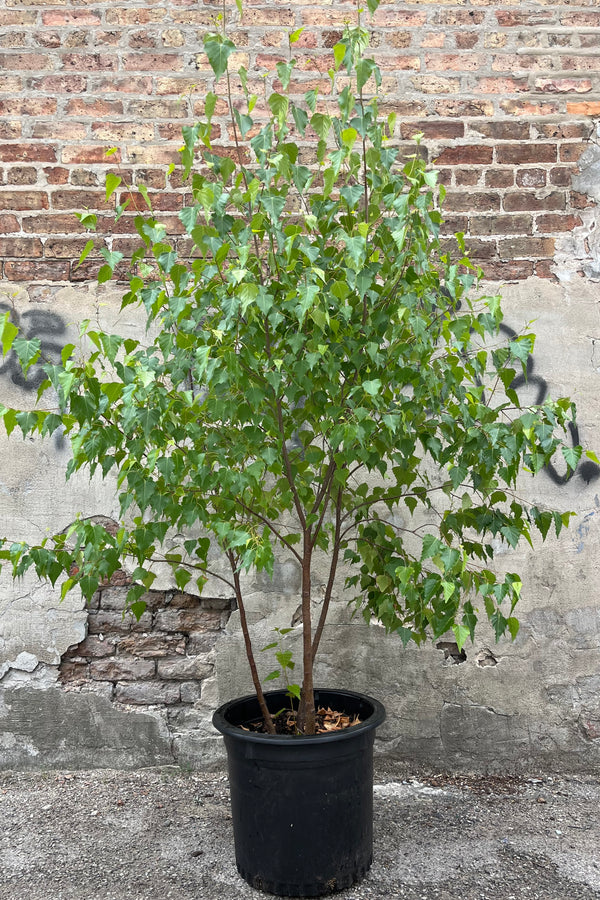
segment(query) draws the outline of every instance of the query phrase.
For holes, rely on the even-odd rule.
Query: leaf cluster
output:
[[[294,59],[277,65],[281,90],[272,92],[261,112],[243,69],[238,73],[245,100],[241,107],[232,101],[228,62],[236,46],[223,34],[208,34],[204,45],[217,85],[225,80],[235,146],[216,146],[211,135],[218,93],[207,94],[204,120],[183,130],[182,165],[192,200],[179,216],[194,249],[183,259],[152,208],[134,218],[140,241],[122,303],[145,310],[149,339],[132,340],[83,326],[91,351],[83,361],[68,346],[59,365],[48,364],[40,395],[50,391],[59,399],[56,411],[1,409],[6,430],[46,436],[61,428],[72,442],[68,476],[82,468],[117,480],[122,521],[115,535],[83,518],[39,548],[5,542],[0,557],[11,561],[15,576],[30,567],[53,582],[64,573],[63,594],[77,584],[88,598],[125,558],[135,561],[130,601],[136,613],[153,578],[151,560],[168,560],[182,589],[194,578],[200,590],[211,570],[211,547],[218,546],[232,564],[229,582],[241,601],[239,573],[252,568],[272,574],[275,555],[285,549],[301,567],[306,628],[311,568],[317,554],[327,554],[330,566],[323,617],[311,634],[311,665],[341,566],[358,608],[407,642],[454,630],[459,648],[471,637],[482,609],[498,637],[519,627],[513,613],[522,586],[518,574],[497,578],[492,566],[494,547],[561,530],[569,516],[528,505],[514,494],[521,471],[536,473],[548,464],[576,410],[566,398],[524,408],[511,384],[526,369],[534,338],[528,333],[502,345],[498,329],[502,316],[498,297],[473,298],[479,276],[466,255],[462,235],[457,235],[457,259],[440,250],[443,192],[416,142],[414,155],[402,161],[393,142],[394,118],[381,119],[378,93],[381,77],[375,62],[364,56],[366,31],[350,27],[333,51],[332,94],[327,103],[310,89],[299,102],[291,92]],[[4,353],[14,348],[25,370],[40,358],[39,344],[22,339],[7,319],[1,333]],[[100,281],[109,279],[122,257],[107,251]],[[581,451],[562,448],[568,466],[575,466]],[[109,175],[107,193],[121,182]],[[174,548],[172,534],[185,535]]]

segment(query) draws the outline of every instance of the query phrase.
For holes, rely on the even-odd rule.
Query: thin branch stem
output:
[[[227,555],[232,571],[234,582],[236,598],[240,615],[240,620],[246,653],[257,698],[267,732],[274,735],[276,731],[272,717],[268,709],[257,669],[252,646],[240,582],[238,565],[233,551],[229,550]]]

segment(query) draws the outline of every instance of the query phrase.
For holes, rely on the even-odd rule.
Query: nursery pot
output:
[[[256,696],[252,695],[226,703],[215,712],[212,724],[223,734],[227,751],[236,860],[239,873],[252,887],[282,896],[313,897],[348,888],[366,874],[372,861],[373,749],[375,730],[385,720],[385,709],[377,700],[354,691],[315,690],[315,704],[361,718],[361,723],[340,731],[317,735],[280,736],[243,731],[239,726],[261,718]],[[267,705],[272,713],[289,705],[285,690],[266,693]]]

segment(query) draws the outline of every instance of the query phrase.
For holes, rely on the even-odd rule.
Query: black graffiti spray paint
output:
[[[556,485],[561,486],[566,484],[577,473],[588,485],[600,477],[600,466],[588,459],[579,462],[575,470],[567,470],[561,474],[553,463],[549,463],[544,470]],[[537,389],[537,394],[534,402],[538,405],[543,403],[548,393],[548,384],[544,378],[535,373],[535,361],[532,355],[527,359],[526,372],[519,375],[513,380],[510,387],[517,392],[526,385]],[[569,422],[568,429],[572,447],[578,446],[580,442],[579,430],[577,425]],[[500,326],[500,332],[506,335],[511,340],[515,340],[518,336],[516,331],[502,322]]]
[[[29,340],[36,338],[40,340],[43,362],[33,365],[25,376],[22,370],[16,352],[11,350],[0,367],[0,375],[9,378],[12,383],[26,392],[31,393],[37,390],[46,377],[42,367],[46,362],[59,363],[64,345],[67,328],[61,317],[55,313],[40,309],[33,309],[20,314],[11,306],[4,302],[0,302],[0,316],[8,312],[14,325],[18,327],[25,338]],[[54,439],[57,449],[64,447],[64,438],[61,432],[57,431]]]

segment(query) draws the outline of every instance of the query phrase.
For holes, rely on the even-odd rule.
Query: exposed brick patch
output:
[[[127,585],[119,585],[113,582],[96,593],[88,615],[88,635],[80,644],[69,649],[62,659],[58,676],[65,689],[107,692],[115,703],[166,707],[172,712],[192,704],[202,696],[202,684],[214,674],[213,648],[229,617],[233,601],[201,598],[174,591],[149,591],[144,598],[148,607],[139,620],[125,613]]]

